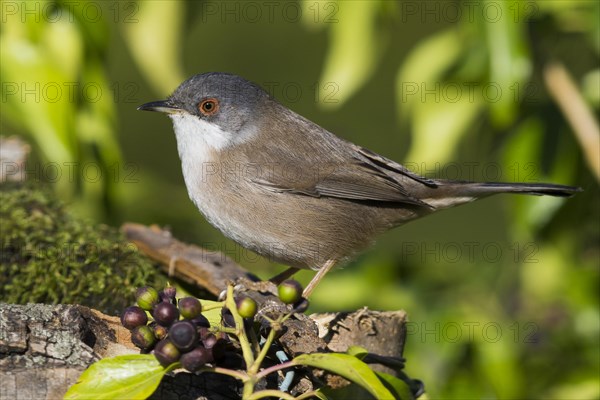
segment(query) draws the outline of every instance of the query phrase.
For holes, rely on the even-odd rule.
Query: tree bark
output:
[[[0,304],[0,398],[61,398],[87,367],[101,358],[137,352],[130,340],[130,332],[122,327],[119,319],[79,305],[48,305],[38,304],[18,305]],[[369,351],[366,361],[388,365],[375,365],[374,368],[393,374],[403,367],[402,353],[406,336],[405,311],[377,312],[365,308],[352,313],[296,314],[285,322],[283,333],[276,343],[290,359],[300,354],[318,352],[344,352],[351,346],[361,346]],[[137,245],[140,250],[162,263],[163,267],[168,273],[185,282],[205,288],[216,296],[227,288],[228,283],[234,283],[236,294],[244,293],[257,301],[259,310],[258,321],[261,315],[274,317],[290,312],[291,306],[282,303],[277,296],[277,287],[272,282],[261,282],[222,253],[209,251],[177,241],[167,232],[156,227],[147,227],[135,224],[125,224],[122,229],[126,236]],[[195,374],[179,371],[166,376],[152,398],[157,399],[238,399],[241,395],[241,384],[233,378],[218,374]],[[336,376],[314,369],[298,369],[290,393],[297,395],[323,385],[333,388],[345,386],[348,382]],[[275,388],[284,376],[275,374],[258,384],[257,388]]]
[[[53,399],[62,398],[68,389],[88,366],[101,358],[137,353],[129,338],[129,332],[120,325],[119,318],[108,316],[83,306],[30,304],[26,305],[0,304],[0,399]],[[319,325],[318,331],[325,336],[319,339],[323,346],[319,351],[343,351],[352,345],[358,345],[387,356],[400,357],[404,340],[404,312],[380,313],[363,309],[355,313],[343,314],[316,314],[306,317],[305,323]],[[242,385],[234,379],[220,374],[193,374],[179,372],[165,377],[152,399],[240,399]],[[315,383],[320,381],[334,388],[343,386],[348,383],[336,376],[306,369],[299,369],[291,393],[299,394],[313,389]],[[313,337],[299,335],[297,331],[290,330],[280,339],[290,358],[301,348],[314,348]],[[256,387],[277,387],[278,377],[262,383]]]

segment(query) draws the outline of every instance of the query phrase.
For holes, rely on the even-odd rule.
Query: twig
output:
[[[556,102],[571,126],[584,154],[588,166],[600,182],[600,129],[597,122],[594,118],[593,114],[567,70],[561,63],[555,62],[548,65],[544,70],[544,81],[552,97]]]

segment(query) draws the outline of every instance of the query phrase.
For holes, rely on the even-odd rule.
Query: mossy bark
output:
[[[64,204],[60,203],[49,190],[34,183],[5,182],[0,184],[0,298],[3,302],[19,304],[32,303],[69,303],[85,305],[115,315],[130,303],[136,287],[145,285],[164,286],[166,279],[155,263],[137,251],[137,247],[125,239],[117,229],[104,225],[97,225],[77,218],[70,214]]]

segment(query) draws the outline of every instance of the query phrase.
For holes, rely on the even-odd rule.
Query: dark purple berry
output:
[[[148,318],[144,310],[139,307],[135,306],[131,306],[125,309],[121,317],[121,322],[124,327],[131,330],[139,326],[146,325],[148,321]]]
[[[279,285],[278,290],[278,294],[281,301],[286,304],[292,304],[298,302],[301,298],[303,289],[299,282],[292,280],[286,280]]]
[[[210,323],[206,317],[202,315],[200,315],[190,320],[190,322],[194,324],[197,327],[204,327],[208,328],[210,327]]]
[[[307,299],[303,298],[302,297],[299,301],[293,304],[293,311],[297,313],[303,313],[307,310],[309,306],[309,302]]]
[[[200,339],[203,340],[210,334],[211,334],[210,329],[206,327],[200,326],[201,327],[196,327],[196,330]]]
[[[217,338],[214,334],[210,333],[203,338],[202,337],[202,341],[203,343],[205,348],[210,349],[214,347],[214,346],[217,342]]]
[[[170,303],[174,302],[176,295],[176,288],[173,286],[167,286],[159,293],[160,297],[163,302],[170,302]]]
[[[192,319],[197,317],[201,315],[202,308],[199,300],[193,297],[186,297],[179,300],[179,307],[181,315],[186,319]]]
[[[161,365],[167,367],[172,364],[178,361],[181,355],[180,351],[177,348],[169,339],[162,339],[156,346],[154,350],[154,354]]]
[[[233,316],[230,311],[227,307],[223,307],[222,312],[221,310],[222,322],[223,326],[228,327],[235,327],[235,321]]]
[[[136,289],[136,301],[139,307],[145,310],[150,311],[160,300],[159,294],[154,288],[147,286]]]
[[[180,321],[175,323],[170,327],[169,332],[169,338],[177,348],[183,352],[187,352],[193,349],[198,343],[198,335],[194,326],[190,322],[186,321]]]
[[[255,300],[249,297],[245,296],[246,297],[239,298],[236,302],[238,312],[242,318],[252,318],[256,315],[257,309],[257,305]]]
[[[191,351],[181,356],[180,361],[183,367],[187,370],[191,372],[196,372],[207,363],[213,361],[212,356],[212,352],[203,347],[197,347]]]
[[[159,302],[154,308],[152,312],[152,316],[158,324],[169,327],[173,323],[179,319],[179,311],[176,306],[170,303],[164,302]]]
[[[153,331],[148,325],[144,325],[134,328],[131,332],[131,340],[134,345],[141,349],[146,350],[151,349],[156,342],[157,341]]]
[[[225,356],[225,354],[230,344],[226,340],[222,339],[218,339],[211,349],[213,359],[218,362],[222,360]]]

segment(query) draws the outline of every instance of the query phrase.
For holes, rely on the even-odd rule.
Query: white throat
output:
[[[208,194],[201,192],[206,182],[207,174],[214,170],[216,162],[218,167],[220,152],[229,147],[246,141],[255,136],[257,130],[253,127],[247,127],[235,133],[225,131],[215,124],[208,122],[186,113],[181,112],[168,115],[172,119],[177,141],[178,152],[182,163],[182,171],[190,197],[202,211],[200,199]]]
[[[192,115],[185,113],[174,113],[168,115],[172,120],[177,140],[179,153],[183,160],[184,154],[190,152],[198,155],[198,151],[217,150],[223,149],[233,142],[233,138],[231,133],[223,131],[219,126],[200,119]]]

